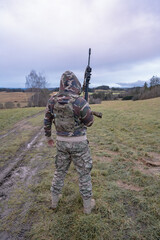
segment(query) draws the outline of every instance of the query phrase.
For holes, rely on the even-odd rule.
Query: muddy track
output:
[[[25,161],[27,154],[31,152],[35,149],[43,148],[45,145],[45,137],[43,133],[43,126],[30,138],[30,140],[25,143],[24,147],[21,148],[18,156],[17,152],[14,158],[12,158],[12,163],[7,167],[0,174],[0,203],[1,201],[0,210],[0,217],[3,221],[10,216],[14,210],[15,204],[8,206],[8,202],[13,196],[14,191],[21,188],[24,189],[26,194],[29,192],[28,186],[36,182],[35,176],[41,169],[45,167],[45,163],[41,164],[36,160],[40,158],[39,151],[32,157],[26,163]],[[0,227],[0,240],[26,240],[26,233],[29,232],[32,222],[28,222],[24,223],[22,220],[25,216],[25,215],[29,210],[33,200],[27,201],[29,202],[22,203],[19,209],[21,212],[20,216],[15,220],[16,222],[9,220],[10,224],[10,230],[4,229]],[[17,185],[19,181],[20,185]],[[17,202],[17,196],[16,199]]]
[[[27,117],[23,120],[18,122],[19,123],[16,123],[14,127],[7,132],[7,133],[0,135],[0,139],[4,139],[2,138],[6,137],[12,133],[16,132],[18,129],[24,125],[25,125],[25,124],[29,119],[34,118],[38,116],[43,113],[44,113],[44,110],[41,111],[37,113]]]
[[[19,153],[19,156],[12,159],[12,163],[10,163],[8,167],[3,170],[0,174],[0,185],[2,185],[2,184],[5,180],[10,174],[23,160],[23,159],[28,151],[29,151],[36,142],[39,136],[42,134],[43,128],[41,128],[25,145],[22,149],[21,147],[21,153]]]

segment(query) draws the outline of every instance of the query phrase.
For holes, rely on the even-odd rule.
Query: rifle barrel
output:
[[[88,101],[88,93],[89,83],[91,75],[92,68],[91,70],[90,65],[90,60],[91,52],[91,48],[89,48],[88,63],[88,65],[85,72],[84,87],[84,91],[85,95],[84,96],[86,101]],[[98,112],[92,111],[92,114],[96,116],[97,117],[102,118],[102,113]]]
[[[88,62],[88,66],[90,66],[90,58],[91,52],[91,48],[89,48],[89,53]]]

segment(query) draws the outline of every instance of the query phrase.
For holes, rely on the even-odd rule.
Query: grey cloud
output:
[[[138,81],[130,83],[117,83],[120,87],[125,88],[137,87],[141,87],[144,86],[145,81],[138,80]]]
[[[81,0],[74,1],[70,0],[68,2],[62,1],[62,6],[58,0],[53,1],[49,0],[44,1],[30,0],[26,1],[14,0],[1,0],[0,5],[1,7],[0,12],[4,21],[0,23],[0,31],[4,33],[0,35],[0,43],[1,47],[0,54],[0,67],[1,71],[0,80],[4,79],[12,81],[15,81],[17,74],[17,80],[21,77],[25,78],[26,73],[33,69],[44,72],[50,81],[56,86],[60,73],[68,69],[82,73],[87,63],[88,48],[92,47],[91,63],[93,70],[93,82],[101,81],[107,85],[108,82],[115,82],[125,79],[125,81],[135,81],[138,79],[144,79],[155,74],[160,74],[160,72],[152,72],[158,69],[150,67],[150,72],[145,73],[145,63],[152,62],[159,57],[160,47],[159,37],[160,35],[160,17],[159,13],[160,5],[160,1],[156,0],[143,0],[139,1],[127,0],[98,1],[94,0],[89,2]],[[143,77],[141,72],[141,76],[134,72],[139,65],[143,64]],[[102,68],[105,73],[101,77]]]

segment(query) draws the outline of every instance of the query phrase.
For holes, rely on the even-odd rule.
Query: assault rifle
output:
[[[88,90],[91,77],[91,73],[92,69],[90,66],[90,62],[91,48],[89,48],[88,64],[85,71],[84,77],[83,90],[85,95],[84,96],[85,100],[88,101]],[[98,112],[92,111],[92,114],[100,118],[102,118],[102,113]]]

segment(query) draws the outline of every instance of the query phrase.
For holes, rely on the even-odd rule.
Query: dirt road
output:
[[[18,146],[19,142],[17,142],[17,146],[16,151],[10,151],[9,156],[4,164],[0,168],[0,217],[1,221],[0,226],[0,240],[19,240],[26,239],[26,232],[28,232],[32,223],[32,220],[24,222],[25,217],[28,213],[29,209],[33,202],[34,198],[29,188],[30,184],[35,184],[39,177],[37,176],[40,170],[46,166],[47,162],[43,162],[43,147],[47,148],[42,124],[34,125],[27,120],[35,118],[43,118],[42,112],[35,115],[16,124],[13,129],[9,130],[6,134],[0,136],[0,143],[2,146],[2,151],[1,158],[6,157],[5,152],[3,150],[3,146],[5,150],[6,143],[10,144],[15,142],[22,137],[22,132],[27,132],[27,136],[24,140],[23,143]],[[17,219],[15,216],[18,212]],[[22,190],[22,194],[20,193]],[[29,201],[27,200],[29,197]]]

